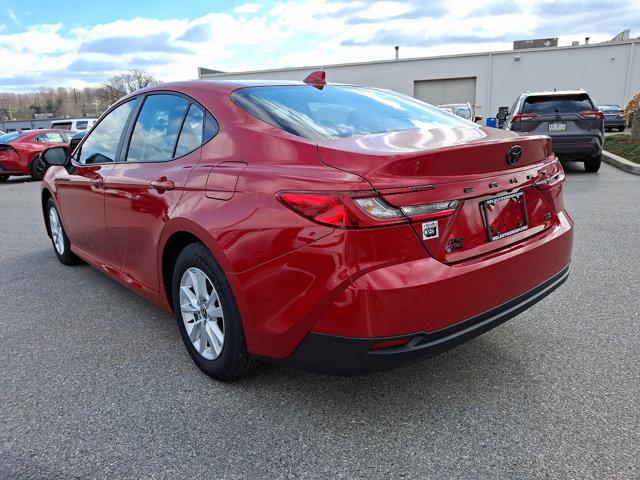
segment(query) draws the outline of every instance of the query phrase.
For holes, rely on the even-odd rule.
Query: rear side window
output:
[[[231,94],[231,99],[241,108],[259,119],[290,133],[315,141],[327,138],[337,138],[415,129],[426,127],[467,127],[475,125],[460,118],[454,117],[434,107],[416,99],[385,90],[364,87],[328,85],[321,89],[305,85],[267,86],[242,88]]]
[[[88,125],[88,121],[84,120],[81,120],[76,122],[76,129],[79,130],[86,130]]]
[[[204,112],[198,107],[192,104],[190,107],[182,127],[176,148],[175,157],[183,156],[199,147],[202,143],[204,124]]]
[[[84,164],[112,162],[116,160],[116,155],[121,136],[131,112],[135,106],[137,99],[132,99],[111,111],[95,128],[88,136],[82,145],[78,155],[77,162]]]
[[[587,94],[578,94],[576,95],[570,95],[562,96],[558,95],[542,96],[535,96],[527,97],[524,102],[521,113],[530,113],[540,115],[558,113],[575,113],[595,110]]]
[[[134,162],[152,162],[173,159],[174,150],[190,102],[176,95],[156,94],[147,97],[136,122],[131,139],[127,156],[127,161]]]
[[[72,126],[72,122],[56,122],[52,123],[51,128],[53,128],[65,130],[71,130]]]

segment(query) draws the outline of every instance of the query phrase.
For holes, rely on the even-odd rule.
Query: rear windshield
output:
[[[315,141],[325,138],[341,138],[359,135],[375,134],[422,128],[476,126],[473,124],[413,98],[385,90],[364,87],[327,85],[322,90],[312,86],[271,86],[242,88],[232,93],[231,98],[238,106],[259,119],[293,134]]]
[[[522,109],[522,113],[544,114],[555,113],[575,113],[595,110],[587,94],[576,94],[563,96],[559,95],[541,96],[532,96],[526,98]]]
[[[25,134],[16,132],[12,132],[12,133],[5,134],[0,136],[0,143],[1,143],[5,144],[22,137]]]
[[[617,105],[600,105],[598,108],[599,110],[604,112],[613,111],[622,111],[621,107]]]
[[[71,130],[72,124],[72,122],[52,122],[51,128],[61,129],[66,130]]]

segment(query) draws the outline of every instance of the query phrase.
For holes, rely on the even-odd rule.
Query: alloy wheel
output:
[[[181,279],[179,296],[181,313],[187,334],[193,346],[200,355],[208,360],[215,360],[221,354],[224,344],[224,315],[218,294],[213,284],[207,275],[200,268],[190,267],[184,273]]]
[[[49,221],[52,238],[54,246],[59,255],[63,255],[65,250],[64,239],[64,234],[60,220],[56,208],[50,208],[49,213]]]

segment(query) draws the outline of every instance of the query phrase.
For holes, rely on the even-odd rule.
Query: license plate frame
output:
[[[551,132],[565,132],[567,127],[567,126],[566,122],[550,122],[548,125],[548,131]]]
[[[481,207],[483,215],[488,241],[493,242],[516,234],[529,229],[528,221],[528,217],[524,192],[516,192],[503,195],[481,202]],[[516,203],[520,206],[521,218],[520,225],[510,227],[505,231],[500,231],[496,229],[491,229],[498,219],[508,213],[512,213],[514,207],[510,203]],[[501,203],[509,201],[509,204]],[[511,211],[506,210],[510,207]]]

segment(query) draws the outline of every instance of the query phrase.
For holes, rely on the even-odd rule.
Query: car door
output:
[[[157,249],[164,226],[181,198],[192,168],[200,161],[200,147],[203,142],[203,125],[204,109],[184,96],[167,93],[154,93],[146,96],[135,121],[130,128],[126,157],[116,165],[112,183],[106,193],[106,223],[111,238],[122,262],[122,271],[143,286],[155,292],[159,291],[159,279],[157,261]]]
[[[92,256],[99,264],[116,269],[120,269],[120,262],[116,251],[106,231],[104,191],[108,187],[114,172],[114,165],[119,159],[120,146],[123,138],[123,132],[138,100],[132,99],[116,107],[107,114],[72,154],[72,163],[68,175],[59,177],[56,181],[60,208],[65,229],[73,246]]]

